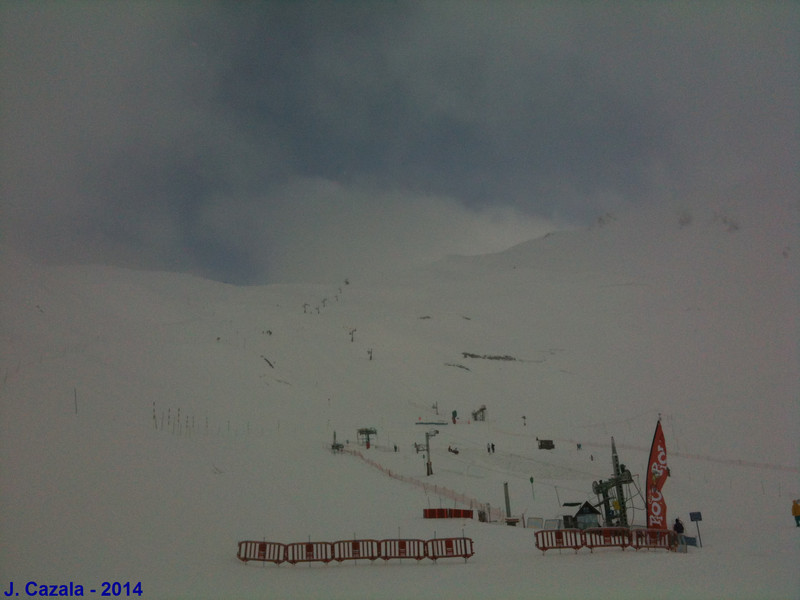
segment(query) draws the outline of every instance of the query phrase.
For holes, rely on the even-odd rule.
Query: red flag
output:
[[[655,432],[651,448],[647,472],[646,502],[647,506],[647,527],[657,529],[668,529],[666,514],[666,504],[661,490],[669,474],[669,470],[667,466],[667,455],[664,434],[659,420]]]

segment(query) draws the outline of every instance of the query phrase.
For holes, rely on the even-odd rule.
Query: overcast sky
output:
[[[796,2],[427,2],[2,2],[0,228],[5,243],[40,259],[62,262],[92,262],[188,272],[235,283],[330,280],[456,253],[496,251],[553,229],[587,225],[603,213],[650,205],[685,207],[797,202],[800,7]]]

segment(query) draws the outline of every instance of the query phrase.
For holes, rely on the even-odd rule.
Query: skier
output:
[[[793,501],[792,511],[792,515],[794,516],[796,527],[800,527],[800,498]]]

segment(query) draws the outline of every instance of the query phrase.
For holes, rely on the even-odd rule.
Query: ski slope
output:
[[[790,517],[791,499],[800,497],[798,478],[797,246],[790,219],[751,215],[696,214],[688,226],[666,212],[608,218],[588,230],[556,233],[490,256],[454,257],[406,272],[347,282],[236,287],[179,274],[139,272],[104,266],[45,267],[4,251],[0,303],[0,587],[13,583],[22,598],[27,584],[83,584],[87,595],[106,581],[141,582],[142,598],[634,598],[797,598],[800,533]],[[611,475],[611,436],[639,487],[658,416],[664,426],[672,475],[664,487],[670,519],[680,516],[692,536],[689,511],[702,511],[702,546],[684,555],[654,551],[538,552],[530,529],[466,520],[424,520],[423,508],[482,504],[505,513],[503,484],[508,482],[512,516],[554,518],[570,512],[563,502],[596,501],[590,484]],[[263,539],[287,543],[362,538],[428,538],[462,534],[474,539],[476,555],[469,560],[282,566],[243,565],[235,557],[238,540]],[[634,484],[630,509],[634,524],[644,524],[644,503]],[[375,427],[379,434],[368,451],[355,442],[359,427]],[[425,476],[425,458],[414,449],[432,429],[430,478]],[[371,461],[328,451],[334,437]],[[470,413],[485,404],[487,420],[475,423]],[[555,440],[554,450],[538,450],[536,438]]]

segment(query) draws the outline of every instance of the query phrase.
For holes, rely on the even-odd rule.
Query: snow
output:
[[[424,268],[337,285],[277,285],[241,288],[176,274],[140,272],[101,266],[43,267],[4,250],[0,304],[0,540],[0,583],[80,584],[97,590],[103,581],[142,582],[143,598],[635,598],[798,598],[800,533],[790,517],[791,499],[800,497],[798,465],[797,247],[791,228],[766,231],[755,216],[739,213],[733,230],[729,219],[696,213],[689,226],[663,214],[637,218],[616,217],[588,230],[551,235],[493,255],[448,258]],[[508,481],[513,515],[551,518],[570,513],[558,503],[595,500],[590,484],[611,475],[611,436],[640,488],[650,441],[661,414],[672,473],[664,488],[670,519],[680,517],[695,536],[688,512],[702,511],[702,546],[686,554],[625,550],[537,551],[532,529],[468,520],[423,520],[424,507],[466,507],[466,497],[504,511],[503,484]],[[284,542],[463,536],[474,539],[476,555],[469,559],[313,565],[245,565],[236,559],[237,541],[251,539]],[[369,426],[379,431],[373,448],[359,450],[383,471],[353,456],[328,452],[334,437],[356,450],[356,429]],[[424,460],[413,448],[430,428],[417,422],[447,419],[457,409],[460,423],[440,426],[431,441],[434,475],[426,478]],[[488,420],[472,423],[470,413],[485,403]],[[633,521],[643,525],[643,500],[633,501]],[[555,450],[538,450],[536,437],[555,440]],[[514,357],[510,361],[473,358],[463,353]]]

